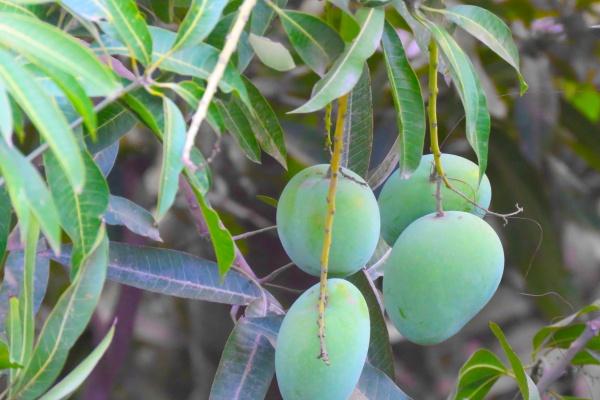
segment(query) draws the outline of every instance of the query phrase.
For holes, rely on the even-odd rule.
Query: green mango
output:
[[[381,234],[386,242],[392,247],[400,234],[410,223],[423,216],[436,211],[436,183],[431,178],[433,167],[433,156],[429,154],[423,156],[418,167],[408,179],[402,179],[397,171],[390,176],[383,187],[378,200],[381,218]],[[491,185],[486,175],[478,185],[479,170],[477,165],[462,157],[450,154],[442,154],[441,160],[445,173],[453,186],[483,208],[488,208],[491,200]],[[442,187],[443,208],[449,210],[470,212],[476,215],[484,216],[485,212],[449,189]]]
[[[278,385],[284,400],[347,400],[353,391],[360,377],[368,350],[370,334],[369,312],[365,299],[358,289],[351,283],[342,279],[329,279],[327,283],[328,291],[328,300],[325,313],[326,345],[329,357],[329,365],[319,358],[320,349],[317,324],[318,310],[319,284],[312,286],[295,301],[284,318],[277,339],[275,354],[275,368]]]
[[[484,220],[470,213],[458,211],[446,211],[443,216],[431,214],[418,219],[406,228],[397,240],[384,267],[383,290],[385,307],[388,315],[400,333],[412,342],[425,345],[437,344],[454,335],[484,307],[494,294],[500,282],[504,267],[504,251],[498,235]]]
[[[330,179],[327,175],[329,170],[329,164],[321,164],[304,169],[293,177],[284,189],[278,203],[276,220],[278,233],[282,244],[289,257],[300,268],[311,275],[320,276],[320,261],[325,231],[325,224],[327,209],[327,195]],[[366,264],[376,248],[380,231],[379,209],[373,192],[361,177],[348,169],[342,168],[338,180],[336,195],[332,242],[329,259],[329,275],[335,277],[344,277],[356,272]]]

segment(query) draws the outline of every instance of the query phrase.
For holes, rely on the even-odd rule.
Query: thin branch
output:
[[[384,274],[379,272],[379,268],[380,268],[384,265],[386,260],[388,259],[391,254],[392,250],[391,246],[390,248],[386,250],[386,251],[379,260],[377,260],[374,264],[367,268],[367,272],[371,279],[375,279],[379,276],[381,276]]]
[[[262,278],[258,279],[259,283],[264,284],[273,280],[282,273],[289,269],[290,268],[295,265],[292,261],[290,263],[278,268]]]
[[[184,149],[183,158],[184,164],[194,170],[196,167],[191,160],[190,155],[197,134],[201,124],[206,116],[209,106],[216,92],[219,83],[223,75],[227,65],[234,51],[235,51],[242,32],[255,5],[258,0],[244,0],[242,4],[239,8],[237,17],[228,35],[224,46],[219,56],[216,66],[209,76],[206,89],[200,101],[189,128],[186,135],[186,141]]]
[[[271,226],[270,226],[256,230],[243,233],[232,237],[234,241],[236,241],[248,238],[258,234],[276,229],[278,227],[275,225]]]
[[[600,334],[600,316],[586,323],[586,327],[580,336],[576,340],[571,343],[564,356],[558,363],[548,370],[544,372],[537,384],[537,388],[542,395],[544,393],[549,389],[550,385],[561,377],[569,366],[574,357],[585,348],[589,341]]]

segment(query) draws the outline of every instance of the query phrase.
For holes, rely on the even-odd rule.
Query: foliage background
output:
[[[417,399],[443,399],[453,388],[459,368],[476,348],[483,346],[499,349],[486,324],[490,319],[500,324],[525,364],[529,359],[532,333],[553,319],[563,316],[600,297],[600,29],[589,28],[600,23],[600,3],[592,1],[506,1],[472,1],[494,12],[510,25],[520,48],[523,72],[530,88],[526,96],[518,97],[518,84],[510,67],[467,35],[459,34],[460,43],[467,47],[483,80],[493,118],[488,173],[493,189],[492,209],[503,213],[512,210],[517,202],[526,211],[504,227],[501,220],[489,218],[503,239],[507,256],[506,272],[498,292],[484,311],[455,338],[436,346],[422,347],[405,342],[391,329],[398,385]],[[162,296],[108,282],[91,325],[72,352],[66,370],[89,351],[102,338],[114,316],[120,321],[113,344],[78,397],[85,399],[192,399],[207,398],[220,355],[233,324],[227,306]],[[288,115],[284,114],[304,103],[316,78],[304,66],[284,73],[268,69],[255,59],[246,73],[276,109],[284,127],[289,156],[287,171],[265,154],[260,165],[249,162],[230,136],[224,135],[219,143],[205,130],[198,135],[204,154],[216,153],[212,164],[213,188],[208,197],[234,235],[275,224],[275,209],[258,199],[258,194],[277,198],[289,178],[304,166],[326,161],[329,155],[324,151],[322,114]],[[151,210],[155,203],[161,154],[159,145],[143,125],[138,124],[121,140],[119,158],[108,180],[113,194],[124,196]],[[163,243],[151,242],[119,228],[110,227],[111,240],[179,249],[212,259],[210,240],[199,239],[182,194],[159,227]],[[395,115],[380,51],[370,60],[375,116],[375,138],[372,167],[384,157],[396,135]],[[463,111],[454,90],[442,83],[438,107],[443,151],[474,158],[464,137]],[[237,243],[258,275],[264,276],[288,261],[274,230]],[[600,392],[600,367],[589,366],[572,374],[563,381],[566,391],[586,397]],[[304,290],[317,280],[293,268],[277,279],[277,284]],[[68,281],[55,265],[45,304],[52,305]],[[405,45],[421,79],[426,76],[425,61],[407,32]],[[507,380],[495,386],[491,398],[514,399],[516,383]],[[316,13],[323,7],[322,1],[290,1],[288,7]],[[296,295],[276,288],[272,289],[286,307]],[[276,22],[268,36],[286,42],[281,26]],[[140,1],[146,12],[153,12],[152,0]],[[278,399],[277,391],[273,387],[267,398]],[[50,309],[43,304],[40,318]]]

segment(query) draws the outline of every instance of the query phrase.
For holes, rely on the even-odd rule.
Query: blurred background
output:
[[[459,369],[475,349],[484,346],[499,350],[487,326],[489,319],[499,323],[526,366],[531,364],[531,339],[536,330],[600,297],[600,2],[588,0],[493,0],[469,2],[491,10],[509,24],[520,48],[522,69],[530,88],[526,95],[519,97],[517,80],[509,65],[457,29],[456,38],[468,50],[484,84],[492,117],[489,175],[493,190],[492,211],[512,212],[517,202],[525,211],[505,226],[500,218],[486,217],[502,238],[507,257],[505,274],[499,290],[484,311],[455,337],[439,345],[424,347],[405,342],[390,324],[398,384],[415,399],[443,399],[452,391]],[[91,327],[70,355],[73,365],[103,336],[114,316],[120,321],[113,344],[78,398],[89,400],[116,399],[206,399],[224,345],[233,326],[229,307],[162,296],[108,282]],[[275,225],[275,208],[261,200],[261,196],[277,198],[292,174],[309,165],[325,161],[323,114],[285,115],[307,99],[317,76],[301,66],[287,73],[274,72],[254,61],[246,72],[275,108],[283,123],[290,158],[287,171],[265,154],[260,166],[247,160],[228,134],[217,141],[207,127],[198,137],[206,156],[212,156],[213,186],[209,198],[233,235]],[[156,197],[160,164],[159,147],[154,137],[142,125],[135,125],[123,139],[117,163],[109,178],[113,194],[125,196],[150,210]],[[212,259],[211,242],[199,236],[189,215],[183,195],[159,227],[163,243],[153,242],[114,227],[110,233],[113,240],[175,248]],[[371,168],[375,169],[390,150],[397,132],[396,119],[380,51],[369,61],[375,113],[375,139]],[[443,151],[475,159],[465,139],[462,107],[456,92],[442,81],[438,109]],[[289,262],[273,230],[237,243],[257,275],[263,276]],[[566,394],[600,398],[600,366],[570,372],[562,382]],[[274,281],[275,285],[302,290],[315,283],[317,279],[291,268]],[[426,62],[408,31],[401,33],[411,60],[425,87]],[[512,400],[517,392],[513,382],[499,382],[488,398]],[[288,7],[319,14],[324,2],[315,0],[289,1]],[[47,304],[53,304],[67,280],[59,273],[53,274]],[[271,285],[272,293],[287,307],[299,294]],[[275,22],[269,36],[286,44],[279,23]],[[279,399],[275,386],[267,398]],[[150,1],[144,12],[153,13]]]

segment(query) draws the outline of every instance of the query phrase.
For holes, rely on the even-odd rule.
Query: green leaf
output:
[[[428,30],[412,15],[407,6],[405,0],[391,0],[391,4],[404,20],[411,30],[420,49],[423,54],[428,55],[428,45],[430,41],[430,34]]]
[[[386,21],[382,41],[388,78],[397,115],[399,138],[399,171],[402,178],[406,180],[419,165],[423,151],[426,130],[425,109],[419,81],[407,58],[401,41],[393,27]]]
[[[73,242],[75,248],[71,273],[71,279],[76,275],[82,262],[94,248],[98,233],[102,223],[101,218],[108,205],[109,188],[101,171],[88,153],[83,152],[86,177],[85,185],[81,193],[75,193],[65,180],[64,172],[60,167],[56,158],[53,154],[47,153],[43,156],[49,185],[55,204],[61,204],[58,209],[63,227]]]
[[[201,190],[192,184],[192,188],[197,200],[206,223],[217,259],[219,274],[224,277],[231,267],[235,259],[235,244],[229,231],[224,226],[217,213],[207,202]]]
[[[127,46],[130,55],[145,65],[148,65],[152,59],[152,39],[147,25],[134,0],[103,0],[106,10],[109,22],[116,32],[119,40]]]
[[[197,109],[200,100],[204,93],[205,89],[198,82],[191,80],[171,84],[169,88],[176,92],[193,110]],[[221,134],[225,129],[224,122],[215,103],[212,101],[208,108],[207,121],[212,128],[217,134]]]
[[[362,176],[366,177],[369,167],[373,143],[373,116],[371,86],[369,67],[365,64],[362,74],[358,82],[348,96],[348,108],[345,120],[344,131],[344,143],[342,157],[342,165]]]
[[[465,110],[467,140],[477,155],[479,167],[479,178],[482,178],[487,167],[490,126],[490,116],[487,107],[487,100],[473,66],[468,57],[452,37],[442,28],[428,21],[423,20],[443,53],[453,81],[457,89]]]
[[[374,367],[382,371],[393,380],[395,376],[392,347],[391,349],[389,336],[383,313],[383,306],[380,295],[373,281],[370,279],[365,270],[361,270],[346,279],[354,284],[362,293],[368,305],[370,321],[370,340],[367,358],[368,362]]]
[[[0,370],[7,369],[12,368],[10,369],[20,368],[22,367],[17,363],[13,362],[11,362],[10,358],[9,349],[8,345],[5,343],[0,341]]]
[[[125,198],[111,195],[109,199],[108,207],[103,217],[104,222],[111,225],[120,225],[124,226],[132,232],[159,242],[162,242],[156,222],[151,213],[135,203]]]
[[[61,233],[59,217],[52,198],[39,173],[16,148],[10,148],[4,142],[0,140],[0,169],[8,187],[13,206],[21,224],[29,218],[29,210],[38,221],[50,245],[56,253],[60,251]]]
[[[359,381],[350,399],[363,400],[363,399],[384,400],[410,400],[412,399],[396,385],[393,379],[377,368],[373,366],[368,362],[365,362]]]
[[[163,152],[158,196],[157,215],[157,220],[160,220],[166,213],[173,203],[178,189],[179,176],[183,168],[183,163],[182,159],[186,136],[186,124],[183,116],[177,106],[167,97],[163,97],[164,111]]]
[[[30,218],[26,226],[20,225],[21,229],[25,230],[26,239],[25,244],[24,259],[24,263],[21,287],[19,295],[19,311],[23,337],[22,342],[22,348],[19,352],[20,356],[19,363],[23,365],[29,360],[33,347],[35,331],[34,306],[35,296],[35,290],[34,286],[37,250],[40,231],[39,225],[35,218]]]
[[[211,176],[210,167],[202,153],[195,147],[193,147],[190,155],[191,160],[195,166],[201,166],[193,170],[187,166],[185,169],[185,174],[191,185],[204,195],[208,192],[211,184]]]
[[[109,14],[107,9],[102,0],[90,0],[86,1],[76,0],[60,0],[59,3],[70,11],[78,15],[87,20],[96,21],[107,18]]]
[[[0,12],[12,12],[20,14],[29,15],[27,16],[35,17],[35,13],[34,15],[30,10],[23,6],[16,4],[11,0],[0,0]]]
[[[284,139],[284,133],[276,114],[269,103],[252,83],[249,79],[243,77],[248,95],[252,108],[248,108],[243,104],[239,104],[250,122],[256,138],[265,152],[273,157],[285,168],[287,168],[286,158],[287,154]]]
[[[34,63],[43,63],[58,69],[76,78],[80,83],[85,82],[100,92],[108,94],[118,89],[120,85],[111,71],[96,58],[92,52],[72,36],[51,25],[29,16],[12,13],[6,13],[0,12],[0,44],[12,49],[27,58]]]
[[[278,14],[289,41],[303,61],[314,71],[321,76],[323,76],[327,67],[339,56],[344,49],[344,43],[338,33],[329,25],[313,15],[296,11],[288,10],[283,10],[277,7],[275,9]]]
[[[457,390],[453,398],[462,400],[466,399],[473,400],[477,400],[484,399],[486,395],[492,387],[501,376],[505,375],[509,372],[497,356],[487,349],[481,349],[476,351],[460,369],[457,386]]]
[[[520,72],[519,59],[519,53],[516,45],[514,42],[510,28],[499,18],[491,12],[483,8],[471,5],[459,5],[450,7],[445,10],[440,10],[449,20],[455,23],[469,33],[486,45],[514,68],[517,72],[520,83],[520,94],[523,95],[527,90],[527,84]]]
[[[175,42],[174,47],[178,49],[188,46],[191,47],[203,41],[214,28],[218,22],[221,15],[227,3],[227,0],[192,0],[185,17],[180,25]]]
[[[22,324],[20,319],[19,300],[16,296],[9,299],[9,309],[7,322],[9,346],[9,362],[21,366],[18,362],[22,359],[21,353],[23,346],[23,337]],[[11,385],[13,383],[17,373],[17,371],[10,371],[10,376],[9,380]]]
[[[13,122],[12,108],[10,102],[4,83],[0,79],[0,133],[4,139],[7,143],[12,144]]]
[[[27,114],[32,122],[48,144],[53,153],[56,154],[72,186],[77,190],[82,190],[85,178],[85,174],[80,150],[74,135],[66,119],[54,101],[48,96],[31,75],[20,65],[15,62],[13,55],[0,49],[0,75],[14,99]]]
[[[157,137],[162,138],[162,134],[164,126],[163,100],[159,96],[155,96],[147,92],[143,87],[139,89],[131,92],[122,97],[122,103],[128,107],[137,117],[145,125],[152,130],[152,131]]]
[[[108,147],[100,151],[93,155],[93,158],[96,163],[104,176],[107,177],[113,168],[115,163],[118,156],[119,148],[119,141],[117,141]]]
[[[0,260],[4,259],[4,255],[7,247],[8,237],[10,232],[10,228],[12,217],[12,210],[11,206],[10,199],[6,190],[5,185],[0,187]]]
[[[83,332],[92,316],[104,284],[108,260],[108,241],[103,227],[99,233],[95,248],[88,258],[84,261],[77,276],[63,293],[47,318],[38,340],[31,359],[20,374],[15,389],[15,397],[23,400],[36,399],[47,390],[58,376],[66,360],[69,351]]]
[[[323,108],[329,103],[352,90],[362,74],[364,63],[376,50],[382,35],[385,14],[383,9],[377,8],[360,9],[357,14],[358,18],[363,22],[357,37],[347,47],[324,77],[315,85],[311,99],[302,106],[290,112],[292,113],[309,113]]]
[[[233,136],[242,150],[251,161],[258,163],[260,163],[260,147],[258,142],[255,137],[251,124],[243,110],[244,106],[238,98],[234,96],[225,106],[222,102],[217,102],[221,116],[223,116],[226,128]]]
[[[109,331],[95,349],[76,367],[40,398],[40,400],[59,400],[68,398],[76,389],[80,387],[91,373],[111,344],[114,334],[116,321],[111,327]]]
[[[136,122],[136,118],[126,109],[117,103],[112,103],[97,114],[98,123],[97,130],[97,140],[93,142],[89,136],[86,137],[86,145],[89,151],[94,154],[112,145],[133,128]]]
[[[540,396],[539,392],[533,382],[525,372],[523,365],[521,361],[508,342],[501,328],[495,322],[490,322],[489,325],[491,330],[498,340],[506,355],[510,363],[521,394],[524,400],[539,400]]]
[[[257,35],[250,33],[249,38],[249,42],[256,54],[263,64],[277,71],[288,71],[295,68],[295,63],[290,53],[281,43],[273,41],[266,37]]]

